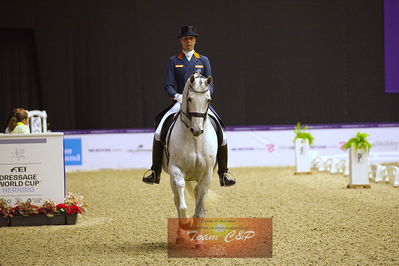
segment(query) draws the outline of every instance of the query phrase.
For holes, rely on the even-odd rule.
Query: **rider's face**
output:
[[[184,51],[190,51],[194,49],[196,42],[196,37],[190,36],[185,36],[180,38],[181,45]]]

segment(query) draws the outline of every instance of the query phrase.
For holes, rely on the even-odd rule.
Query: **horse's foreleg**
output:
[[[174,195],[175,204],[178,212],[178,217],[181,218],[187,218],[187,213],[186,215],[187,207],[184,194],[185,184],[185,182],[184,177],[179,168],[173,168],[175,169],[171,169],[170,173],[171,179],[171,184]]]
[[[195,189],[196,206],[195,210],[194,217],[195,222],[194,223],[195,227],[198,228],[198,232],[201,236],[202,234],[202,227],[203,219],[201,218],[205,218],[206,211],[205,210],[205,198],[210,184],[211,176],[209,175],[205,175],[200,181],[197,185]],[[201,251],[204,247],[204,241],[199,239],[196,239],[195,244],[196,249]]]
[[[205,208],[205,198],[208,191],[209,185],[210,185],[211,177],[210,175],[205,175],[200,181],[197,185],[195,191],[196,202],[196,206],[194,216],[194,218],[204,218],[206,213]]]
[[[179,244],[183,244],[185,242],[184,240],[186,236],[186,230],[183,229],[181,225],[181,220],[184,219],[188,219],[186,218],[181,218],[181,214],[184,217],[185,214],[180,211],[179,210],[180,203],[178,190],[175,185],[171,181],[171,187],[174,194],[174,201],[176,209],[178,213],[179,221],[179,226],[178,226],[176,234],[177,234],[175,243],[179,245]]]

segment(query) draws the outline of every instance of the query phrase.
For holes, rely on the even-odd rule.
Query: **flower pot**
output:
[[[47,217],[47,225],[65,225],[65,215],[63,214],[56,214],[52,217]]]
[[[66,215],[66,217],[65,224],[68,225],[74,225],[76,224],[78,215],[76,214],[72,214],[74,215]]]
[[[10,219],[10,226],[31,226],[52,225],[64,225],[65,223],[65,215],[63,214],[57,214],[52,217],[49,217],[46,215],[22,216],[15,216]]]
[[[299,138],[295,140],[295,158],[296,170],[295,174],[311,174],[311,157],[310,152],[309,143],[308,139]]]
[[[4,226],[8,226],[9,224],[9,217],[0,217],[0,227]]]
[[[370,188],[369,182],[368,165],[368,153],[366,150],[362,149],[355,150],[353,147],[349,147],[349,183],[348,188],[355,188],[357,187]]]

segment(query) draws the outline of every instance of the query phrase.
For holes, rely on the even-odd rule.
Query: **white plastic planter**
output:
[[[309,141],[306,139],[299,138],[295,140],[295,158],[296,170],[295,174],[311,174],[311,167],[312,161],[309,144]]]
[[[358,188],[356,187],[370,188],[369,180],[369,176],[368,169],[369,171],[368,160],[368,152],[362,148],[357,150],[352,147],[349,150],[349,183],[348,188]]]

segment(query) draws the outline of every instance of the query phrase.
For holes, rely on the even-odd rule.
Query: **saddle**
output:
[[[160,137],[161,141],[164,145],[166,147],[168,143],[167,137],[169,136],[172,129],[179,115],[179,113],[175,113],[177,114],[172,114],[168,116],[165,120],[162,127]],[[217,135],[218,145],[219,146],[221,146],[223,139],[222,125],[220,123],[217,119],[211,116],[208,116],[210,119],[212,125]]]
[[[167,140],[166,139],[168,134],[172,129],[178,117],[178,113],[174,114],[172,114],[167,117],[164,122],[162,127],[160,137],[161,141],[164,145],[165,147],[167,144]]]

